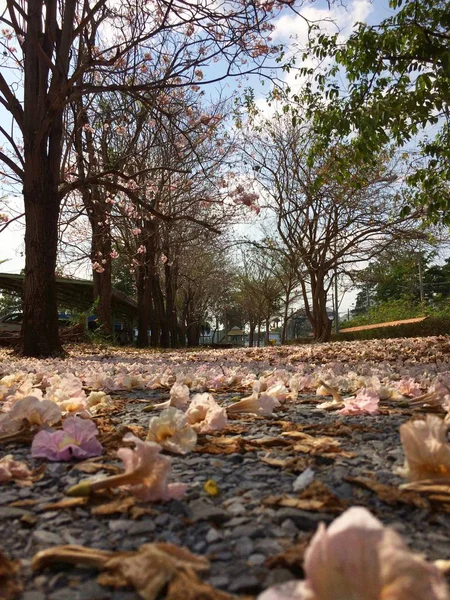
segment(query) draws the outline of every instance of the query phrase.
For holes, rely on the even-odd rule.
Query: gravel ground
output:
[[[373,478],[380,483],[397,487],[403,480],[394,472],[404,461],[398,427],[412,416],[410,409],[386,407],[379,416],[344,417],[317,409],[315,397],[301,396],[298,403],[287,403],[271,417],[240,416],[231,420],[228,429],[215,435],[241,437],[244,441],[260,440],[261,445],[241,446],[237,452],[211,454],[201,450],[207,438],[201,435],[196,450],[184,456],[172,456],[172,480],[188,484],[188,491],[182,500],[143,505],[145,510],[104,515],[92,514],[93,506],[112,500],[104,498],[71,508],[51,510],[46,506],[64,499],[67,488],[90,476],[77,470],[72,463],[45,463],[44,476],[31,487],[19,487],[13,484],[0,486],[0,544],[10,558],[21,560],[22,600],[135,599],[139,596],[132,590],[106,588],[96,583],[97,572],[91,569],[58,564],[34,573],[31,569],[31,558],[40,550],[57,545],[76,544],[108,550],[135,550],[145,543],[163,541],[183,546],[210,559],[211,569],[202,579],[215,587],[236,595],[255,595],[270,585],[303,575],[300,563],[290,564],[282,554],[293,545],[308,540],[320,521],[329,522],[349,505],[366,505],[384,524],[393,526],[406,540],[411,548],[426,555],[431,560],[449,558],[450,516],[444,512],[393,501],[389,504],[375,493],[347,479],[352,478]],[[145,428],[151,415],[142,399],[154,402],[165,400],[168,394],[159,390],[114,394],[116,408],[110,415],[109,425],[120,432],[126,425]],[[299,473],[308,466],[312,468],[316,482],[325,484],[333,498],[330,509],[306,510],[274,504],[273,498],[284,495],[299,496],[293,492],[293,484]],[[276,445],[283,431],[307,432],[317,438],[328,435],[338,442],[344,452],[307,454],[294,451],[292,445]],[[45,462],[30,459],[30,447],[21,443],[2,446],[1,455],[10,454],[36,468]],[[297,458],[301,463],[282,469],[263,460]],[[121,462],[114,458],[114,444],[110,445],[108,454],[92,462],[121,466]],[[202,486],[212,478],[220,490],[220,495],[210,496]],[[215,394],[216,400],[227,403],[234,394]],[[99,470],[98,475],[111,475],[109,470]],[[250,359],[258,361],[257,351]],[[201,353],[195,360],[206,360]]]

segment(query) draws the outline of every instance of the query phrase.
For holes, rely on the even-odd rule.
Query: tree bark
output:
[[[251,321],[250,320],[249,327],[249,347],[253,347],[254,345],[254,339],[255,327],[255,323]]]
[[[41,166],[31,181],[24,188],[24,200],[26,219],[25,248],[26,256],[23,295],[23,309],[24,315],[21,334],[21,353],[26,356],[41,357],[62,356],[64,352],[59,338],[58,321],[58,312],[55,277],[58,235],[59,199],[57,191],[49,183]]]
[[[92,230],[91,257],[92,263],[97,262],[104,270],[100,273],[93,269],[94,296],[94,302],[98,302],[97,306],[95,310],[103,334],[112,338],[114,331],[113,327],[112,304],[111,260],[110,252],[112,251],[110,225],[107,221],[108,213],[95,211],[92,218],[90,219]]]
[[[266,347],[269,346],[270,340],[270,330],[269,332],[270,324],[270,317],[266,317],[265,324],[266,322],[266,329],[264,337],[264,344]]]
[[[139,267],[137,275],[137,286],[138,308],[138,327],[137,346],[141,348],[148,347],[149,345],[149,337],[148,332],[150,328],[151,295],[151,291],[149,283],[148,274],[146,266],[143,265]]]

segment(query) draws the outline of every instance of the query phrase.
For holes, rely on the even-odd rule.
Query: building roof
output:
[[[64,278],[57,277],[56,280],[57,299],[60,306],[83,311],[88,310],[92,307],[94,301],[93,294],[93,281],[87,280]],[[113,288],[112,293],[112,307],[114,315],[128,318],[137,317],[138,309],[137,302],[122,292]],[[14,291],[21,294],[23,286],[24,274],[14,274],[0,273],[0,290]]]

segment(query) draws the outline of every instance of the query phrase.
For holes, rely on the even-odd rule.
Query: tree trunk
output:
[[[112,304],[111,260],[110,254],[112,249],[110,226],[107,220],[109,214],[105,213],[99,213],[96,211],[93,218],[90,219],[92,230],[91,255],[91,259],[93,263],[97,262],[103,270],[102,273],[93,268],[94,298],[94,302],[98,302],[95,310],[101,330],[104,335],[112,338],[114,331],[113,327]]]
[[[149,345],[149,338],[148,331],[150,327],[151,295],[151,289],[149,284],[147,268],[144,265],[139,267],[137,277],[138,316],[138,327],[137,346],[141,348],[148,347]]]
[[[46,179],[43,169],[34,174],[35,178],[30,184],[24,186],[24,202],[26,218],[25,249],[26,256],[23,295],[23,309],[24,315],[21,336],[21,353],[26,356],[35,357],[61,356],[64,352],[59,337],[55,271],[56,267],[59,207],[59,197],[57,192]]]
[[[261,346],[260,345],[260,340],[261,324],[261,320],[258,320],[257,329],[257,347]]]
[[[195,347],[199,345],[200,333],[200,324],[198,320],[194,320],[194,322],[188,323],[187,330],[187,343],[188,347]]]
[[[291,292],[290,288],[286,291],[286,295],[284,309],[283,322],[281,334],[281,340],[280,340],[282,345],[286,343],[287,326],[288,320],[288,316],[290,300],[290,292]]]
[[[254,345],[254,341],[255,323],[251,321],[250,320],[249,327],[249,347],[253,347]]]
[[[312,320],[313,332],[315,341],[322,342],[326,342],[330,340],[331,336],[332,321],[329,319],[327,311],[327,294],[324,285],[324,274],[320,273],[311,279],[312,299]]]
[[[266,321],[266,329],[264,337],[264,344],[266,347],[270,345],[270,330],[269,332],[270,324],[270,317],[267,317],[265,323]]]

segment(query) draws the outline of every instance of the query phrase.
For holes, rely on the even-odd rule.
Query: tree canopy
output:
[[[325,35],[315,26],[310,28],[311,38],[303,59],[311,58],[311,54],[328,66],[320,70],[302,66],[299,71],[302,76],[310,76],[302,94],[294,95],[294,100],[308,107],[307,113],[322,136],[322,144],[327,145],[331,139],[349,136],[361,157],[367,161],[387,142],[394,142],[402,148],[416,138],[419,151],[412,156],[411,169],[406,181],[410,184],[411,202],[426,206],[429,218],[450,222],[450,140],[448,99],[450,95],[450,2],[443,0],[391,0],[389,6],[395,12],[376,26],[360,23],[352,35],[344,42],[339,34]],[[348,84],[345,89],[341,84],[343,72]]]

